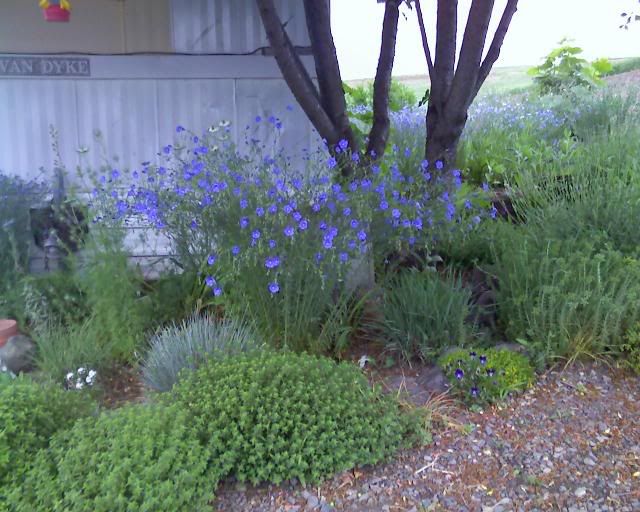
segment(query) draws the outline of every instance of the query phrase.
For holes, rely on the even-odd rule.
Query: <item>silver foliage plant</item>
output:
[[[193,370],[209,358],[222,358],[262,349],[264,345],[253,328],[243,319],[232,319],[217,320],[208,315],[195,316],[160,329],[150,339],[150,348],[142,364],[143,380],[152,389],[162,392],[169,391],[178,380],[180,372],[184,369]]]

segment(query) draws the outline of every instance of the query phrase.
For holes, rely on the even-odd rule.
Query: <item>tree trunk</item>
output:
[[[425,158],[429,163],[429,167],[434,168],[437,161],[441,161],[445,168],[449,168],[455,165],[456,156],[458,144],[464,128],[466,120],[466,114],[458,115],[456,120],[447,116],[446,110],[441,113],[437,109],[430,105],[427,112],[426,119],[427,133],[425,147]]]

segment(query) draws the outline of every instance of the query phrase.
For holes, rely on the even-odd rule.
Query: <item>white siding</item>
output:
[[[27,177],[34,177],[42,166],[50,172],[55,166],[48,126],[52,125],[58,130],[61,156],[66,169],[73,170],[77,167],[97,169],[108,161],[122,169],[136,168],[143,161],[152,160],[165,144],[173,142],[177,125],[181,124],[197,133],[222,120],[231,121],[234,126],[233,135],[240,144],[244,139],[244,128],[258,115],[267,118],[271,115],[282,118],[284,128],[278,144],[294,154],[311,145],[316,139],[312,127],[298,107],[289,113],[287,106],[296,104],[272,57],[179,56],[96,56],[91,58],[92,78],[0,78],[0,170]],[[310,58],[303,57],[307,67],[313,71]],[[102,135],[99,141],[94,138],[97,131]],[[266,130],[259,128],[261,136],[266,136]]]

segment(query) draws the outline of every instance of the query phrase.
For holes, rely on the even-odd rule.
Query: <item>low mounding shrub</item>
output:
[[[68,428],[80,417],[90,415],[94,409],[93,403],[83,394],[65,392],[62,388],[44,386],[22,377],[18,377],[0,387],[0,489],[19,484],[31,466],[34,457],[39,450],[48,446],[50,437],[59,430]],[[2,497],[0,493],[0,509],[2,509]]]
[[[196,371],[188,375],[174,387],[175,398],[187,409],[192,425],[198,429],[214,460],[220,464],[225,474],[230,473],[242,481],[278,483],[286,479],[297,478],[302,482],[318,480],[323,477],[358,465],[375,463],[387,457],[400,447],[411,423],[408,416],[401,415],[396,402],[369,387],[365,377],[355,366],[345,363],[337,364],[328,359],[303,354],[283,353],[264,353],[256,356],[245,355],[220,361],[210,360]]]
[[[484,350],[461,350],[451,352],[442,357],[439,362],[455,394],[468,403],[494,402],[505,398],[511,393],[523,390],[532,385],[535,378],[533,367],[526,356],[507,350],[492,349]]]
[[[471,292],[463,286],[460,278],[451,273],[442,276],[434,271],[418,271],[412,270],[402,272],[398,277],[392,280],[385,292],[383,303],[383,316],[382,329],[386,345],[389,350],[398,351],[408,360],[416,356],[424,360],[429,360],[438,355],[444,347],[464,345],[472,334],[472,327],[464,323],[470,315]]]
[[[150,349],[143,362],[143,377],[147,385],[158,391],[169,391],[177,381],[180,373],[184,368],[195,369],[208,358],[221,358],[260,348],[257,334],[243,322],[233,319],[218,321],[206,315],[201,317],[195,316],[178,324],[174,323],[159,330],[150,340]]]
[[[28,477],[22,491],[13,493],[10,501],[19,512],[91,511],[96,512],[151,511],[184,511],[205,510],[216,486],[220,475],[210,463],[205,449],[200,445],[184,412],[176,408],[156,405],[133,405],[103,414],[97,418],[82,420],[69,430],[53,437],[49,451],[39,452],[36,465]]]

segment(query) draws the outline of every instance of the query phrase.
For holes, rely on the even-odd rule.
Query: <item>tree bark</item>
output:
[[[472,0],[471,6],[457,65],[453,73],[456,48],[456,32],[453,25],[457,17],[457,1],[438,0],[438,28],[436,54],[436,60],[434,66],[435,79],[433,80],[426,120],[427,133],[425,147],[425,156],[432,168],[439,159],[447,168],[455,165],[458,144],[468,117],[468,110],[498,57],[507,31],[517,7],[518,0],[508,0],[497,29],[483,62],[482,57],[491,16],[494,6],[494,0]]]
[[[389,111],[389,96],[392,70],[394,61],[399,13],[399,5],[402,0],[386,0],[382,32],[382,39],[380,52],[373,90],[373,124],[369,136],[369,141],[366,155],[374,159],[379,158],[383,155],[388,139],[390,126]]]
[[[274,51],[275,58],[286,82],[303,110],[322,138],[330,143],[339,140],[339,133],[330,117],[324,110],[317,91],[291,43],[282,24],[274,4],[274,0],[256,0],[260,15],[270,44]]]
[[[358,151],[358,146],[349,121],[335,45],[332,35],[329,8],[326,0],[304,0],[306,22],[312,48],[320,94],[320,100],[325,111],[331,119],[338,133],[339,140],[329,141],[334,145],[341,139],[346,139],[352,151]]]

